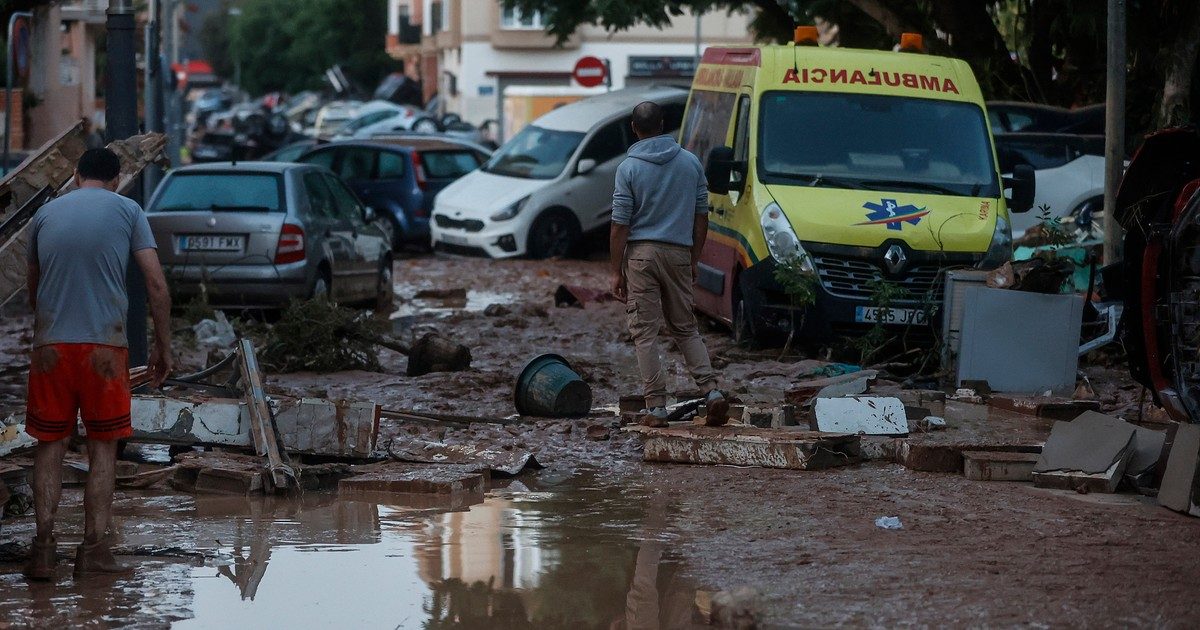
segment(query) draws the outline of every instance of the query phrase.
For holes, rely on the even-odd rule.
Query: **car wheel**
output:
[[[1104,238],[1105,211],[1103,205],[1103,198],[1097,198],[1086,201],[1073,211],[1071,216],[1074,226],[1074,235],[1078,241],[1083,241]]]
[[[439,124],[431,118],[426,117],[421,117],[414,121],[411,128],[414,132],[431,134],[440,132]]]
[[[326,269],[322,268],[317,274],[310,289],[309,295],[310,299],[331,299],[331,281],[329,273]]]
[[[563,210],[552,210],[544,213],[536,219],[530,229],[527,250],[530,257],[536,259],[542,259],[567,256],[572,252],[581,234],[581,229],[577,220],[570,212]]]
[[[393,265],[391,258],[386,258],[381,266],[376,288],[377,292],[375,307],[376,313],[390,314],[394,306]]]

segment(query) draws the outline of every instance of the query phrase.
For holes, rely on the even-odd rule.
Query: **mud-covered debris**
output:
[[[413,299],[424,300],[467,300],[467,289],[459,287],[460,288],[430,289],[424,289],[419,291],[414,295]]]
[[[596,303],[616,301],[616,297],[609,291],[578,286],[560,285],[555,292],[554,297],[556,307],[571,307],[582,308],[588,303]]]
[[[587,426],[586,435],[589,440],[600,441],[609,440],[611,437],[611,431],[608,426],[597,424]]]
[[[729,591],[721,591],[706,597],[698,593],[697,602],[703,616],[705,607],[708,612],[706,620],[709,625],[724,629],[743,630],[753,630],[760,627],[761,605],[759,592],[752,588],[743,586]],[[706,601],[707,605],[701,604]]]
[[[485,316],[492,317],[503,317],[512,313],[512,309],[506,305],[498,303],[494,303],[488,305],[483,311]]]
[[[317,299],[304,301],[294,301],[285,309],[279,321],[268,330],[261,354],[262,363],[267,370],[277,373],[284,373],[300,371],[329,372],[349,370],[379,371],[378,342],[385,334],[387,324],[365,314],[339,306],[328,300]]]

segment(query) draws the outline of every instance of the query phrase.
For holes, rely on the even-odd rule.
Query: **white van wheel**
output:
[[[530,229],[527,250],[530,258],[541,259],[569,256],[581,236],[581,229],[574,215],[565,209],[547,210],[535,220]]]

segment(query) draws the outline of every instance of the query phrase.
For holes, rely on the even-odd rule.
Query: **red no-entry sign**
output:
[[[607,66],[605,62],[599,58],[592,56],[586,56],[579,59],[576,64],[572,74],[575,81],[583,87],[595,87],[605,83],[607,76]]]

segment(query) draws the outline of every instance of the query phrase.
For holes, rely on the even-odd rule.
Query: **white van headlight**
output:
[[[789,221],[778,204],[772,201],[763,211],[761,217],[761,226],[770,254],[776,261],[785,262],[797,258],[801,258],[801,269],[807,272],[816,272],[811,258],[803,248]]]
[[[517,216],[530,197],[528,196],[515,202],[496,213],[491,216],[489,220],[497,222],[510,220]]]
[[[990,245],[984,257],[977,265],[977,269],[990,270],[997,268],[1010,261],[1013,256],[1013,242],[1010,225],[1006,216],[998,214],[995,228]]]

